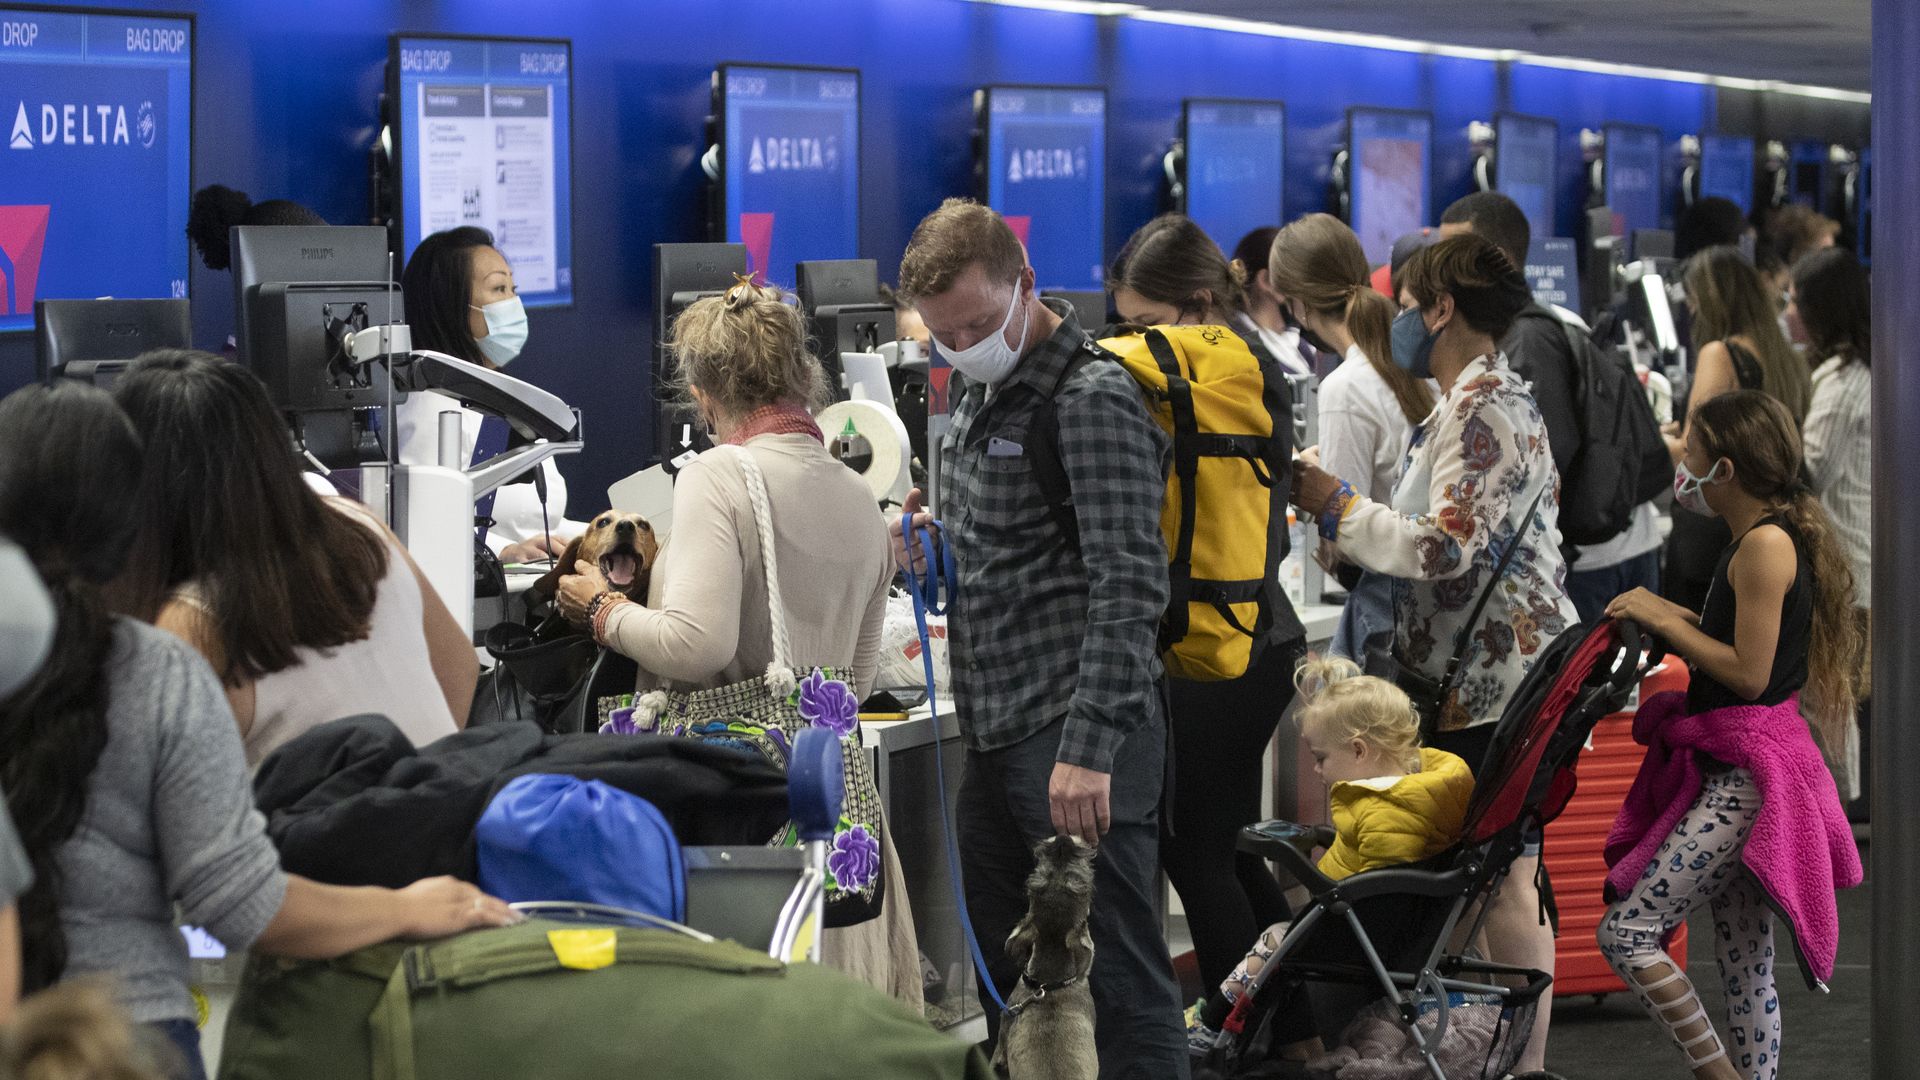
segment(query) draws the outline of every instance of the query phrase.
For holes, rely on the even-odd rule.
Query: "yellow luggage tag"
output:
[[[618,935],[613,928],[589,928],[585,929],[553,930],[547,933],[548,940],[562,966],[571,969],[589,971],[611,966],[616,962]]]

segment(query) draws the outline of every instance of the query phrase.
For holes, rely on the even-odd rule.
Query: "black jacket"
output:
[[[604,783],[650,800],[661,811],[683,845],[759,845],[773,837],[788,817],[785,775],[775,765],[733,749],[661,736],[545,735],[530,724],[499,724],[465,730],[416,750],[392,723],[382,716],[356,716],[325,724],[283,745],[263,762],[254,780],[256,799],[285,870],[332,884],[401,887],[425,877],[447,874],[473,882],[477,877],[474,828],[496,792],[512,779],[531,773],[563,774]]]

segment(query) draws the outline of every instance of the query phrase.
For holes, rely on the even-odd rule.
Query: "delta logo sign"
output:
[[[16,151],[30,151],[38,147],[98,147],[139,146],[151,150],[157,142],[159,126],[155,105],[149,99],[134,107],[100,103],[39,103],[32,108],[22,99],[17,105],[8,140],[9,149]]]
[[[49,205],[0,206],[0,315],[20,315],[32,312],[51,209]]]
[[[1013,150],[1008,156],[1007,183],[1017,184],[1035,181],[1066,181],[1084,179],[1090,175],[1087,149],[1083,146],[1075,148],[1046,148]]]
[[[771,172],[823,172],[838,171],[840,155],[837,137],[829,136],[824,138],[802,137],[755,137],[750,144],[748,170],[751,175]]]

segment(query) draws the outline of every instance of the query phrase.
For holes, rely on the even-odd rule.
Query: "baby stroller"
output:
[[[1528,1042],[1539,997],[1552,981],[1546,973],[1481,960],[1453,942],[1471,940],[1486,917],[1484,904],[1465,935],[1455,935],[1477,902],[1491,895],[1522,850],[1525,835],[1559,815],[1575,789],[1575,761],[1597,720],[1622,708],[1656,657],[1633,625],[1605,619],[1560,635],[1540,657],[1502,715],[1478,777],[1460,841],[1446,852],[1415,863],[1366,871],[1335,883],[1319,873],[1308,854],[1315,831],[1285,822],[1265,822],[1242,829],[1239,848],[1276,862],[1312,894],[1276,950],[1235,1005],[1215,1046],[1196,1065],[1196,1077],[1312,1076],[1300,1063],[1274,1060],[1273,1050],[1292,1039],[1275,1028],[1300,1021],[1305,1010],[1334,1015],[1333,1032],[1361,1014],[1387,1028],[1436,1080],[1497,1080],[1507,1074]]]

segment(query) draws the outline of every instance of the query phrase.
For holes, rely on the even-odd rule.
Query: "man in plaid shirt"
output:
[[[950,200],[917,226],[902,263],[900,291],[914,303],[956,376],[951,428],[941,443],[939,481],[947,543],[956,555],[960,583],[949,627],[954,699],[968,754],[958,800],[958,845],[974,929],[1001,991],[1009,995],[1022,972],[1005,958],[1004,942],[1027,907],[1024,884],[1034,865],[1031,845],[1052,835],[1074,835],[1099,846],[1091,923],[1095,949],[1091,978],[1102,1079],[1186,1077],[1188,1062],[1177,992],[1156,911],[1159,815],[1167,762],[1167,730],[1156,641],[1168,597],[1167,556],[1159,525],[1169,441],[1150,417],[1133,378],[1098,351],[1066,306],[1041,302],[1021,244],[997,213],[966,200]],[[1077,545],[1057,523],[1034,475],[1027,431],[1036,410],[1050,395],[1056,404],[1058,457],[1068,478],[1079,535]],[[915,524],[927,524],[915,492],[906,509]],[[907,558],[905,542],[896,534],[896,554]]]

